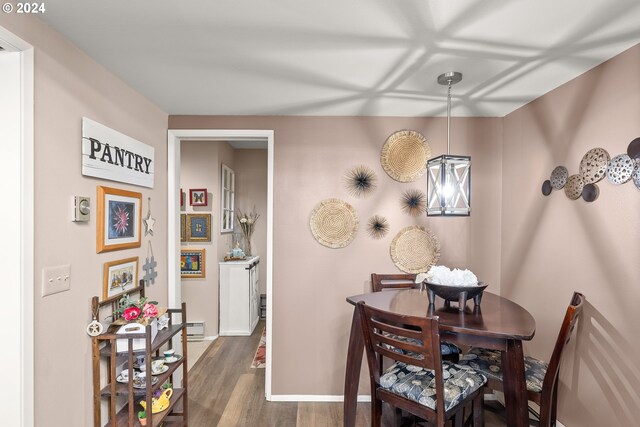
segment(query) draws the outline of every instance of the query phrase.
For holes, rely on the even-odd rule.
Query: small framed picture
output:
[[[183,208],[184,206],[184,194],[182,188],[180,190],[180,207]]]
[[[181,252],[181,278],[202,278],[206,277],[205,266],[205,249],[183,249]]]
[[[207,189],[189,189],[190,205],[193,206],[208,206],[208,200]]]
[[[138,267],[139,257],[133,257],[104,263],[103,274],[103,300],[113,299],[125,292],[136,287],[138,282]]]
[[[185,242],[187,237],[186,216],[186,214],[181,214],[180,216],[181,220],[180,235],[181,242]]]
[[[211,242],[211,214],[187,214],[187,241],[194,242]]]
[[[97,228],[96,249],[98,253],[122,249],[141,247],[141,219],[142,197],[141,193],[106,187],[97,186]]]

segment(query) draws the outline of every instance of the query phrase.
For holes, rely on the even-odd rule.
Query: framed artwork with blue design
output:
[[[141,247],[141,221],[142,197],[141,193],[114,188],[97,186],[97,228],[96,249],[97,253],[123,249]]]
[[[190,206],[208,206],[208,196],[207,189],[189,189],[190,199]]]
[[[181,278],[202,278],[206,277],[205,266],[205,249],[181,249]]]
[[[187,241],[194,242],[211,242],[211,214],[187,214]]]

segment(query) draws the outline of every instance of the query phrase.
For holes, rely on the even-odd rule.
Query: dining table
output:
[[[349,339],[344,391],[344,427],[355,427],[357,399],[364,348],[364,337],[356,304],[361,301],[375,308],[402,315],[434,317],[438,315],[441,340],[464,346],[473,346],[499,350],[502,357],[503,381],[507,426],[528,427],[528,406],[522,341],[532,340],[535,333],[535,319],[526,309],[505,297],[485,291],[481,295],[479,306],[469,299],[461,311],[457,303],[451,303],[438,297],[430,305],[426,289],[407,289],[403,290],[388,290],[351,296],[346,299],[354,308]]]

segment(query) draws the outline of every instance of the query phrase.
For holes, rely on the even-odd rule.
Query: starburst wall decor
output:
[[[374,171],[370,168],[363,165],[359,165],[346,173],[345,177],[347,190],[348,190],[350,194],[356,197],[365,197],[376,189],[376,185],[377,177]]]
[[[403,212],[415,217],[425,212],[426,204],[427,199],[425,193],[421,191],[416,189],[411,189],[404,192],[401,198],[401,203]]]
[[[386,218],[378,215],[375,215],[369,219],[367,226],[367,230],[370,236],[375,239],[382,239],[388,232],[390,227],[388,222]]]

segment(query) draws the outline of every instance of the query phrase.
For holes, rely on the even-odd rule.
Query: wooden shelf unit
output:
[[[186,318],[186,304],[182,303],[181,309],[168,309],[169,322],[167,328],[157,332],[155,339],[151,340],[151,326],[146,325],[144,333],[128,334],[115,334],[119,326],[112,325],[102,334],[92,338],[94,410],[94,427],[102,427],[101,403],[106,399],[108,406],[106,427],[131,427],[140,426],[137,413],[144,408],[138,403],[144,399],[147,407],[147,426],[180,427],[188,427],[188,395]],[[116,382],[116,369],[125,362],[127,367],[134,367],[134,361],[138,355],[145,355],[146,372],[151,372],[151,362],[154,357],[159,357],[165,348],[172,348],[172,338],[181,333],[182,341],[182,358],[171,364],[166,372],[155,376],[158,380],[154,385],[150,380],[144,389],[133,388],[133,375],[127,383]],[[143,280],[139,286],[109,300],[101,301],[95,296],[92,300],[92,312],[96,314],[100,322],[102,309],[111,308],[108,317],[116,310],[119,299],[125,294],[138,294],[142,298],[145,293]],[[174,387],[169,406],[166,410],[155,414],[152,413],[152,396],[168,379]],[[116,339],[128,340],[128,351],[116,352]],[[182,367],[182,387],[176,387],[173,376]],[[135,339],[143,339],[146,345],[143,350],[132,350]],[[106,360],[106,384],[101,377],[101,362]],[[122,402],[123,397],[127,399],[123,407],[117,408],[118,401]],[[178,321],[174,321],[174,317],[179,317]]]

